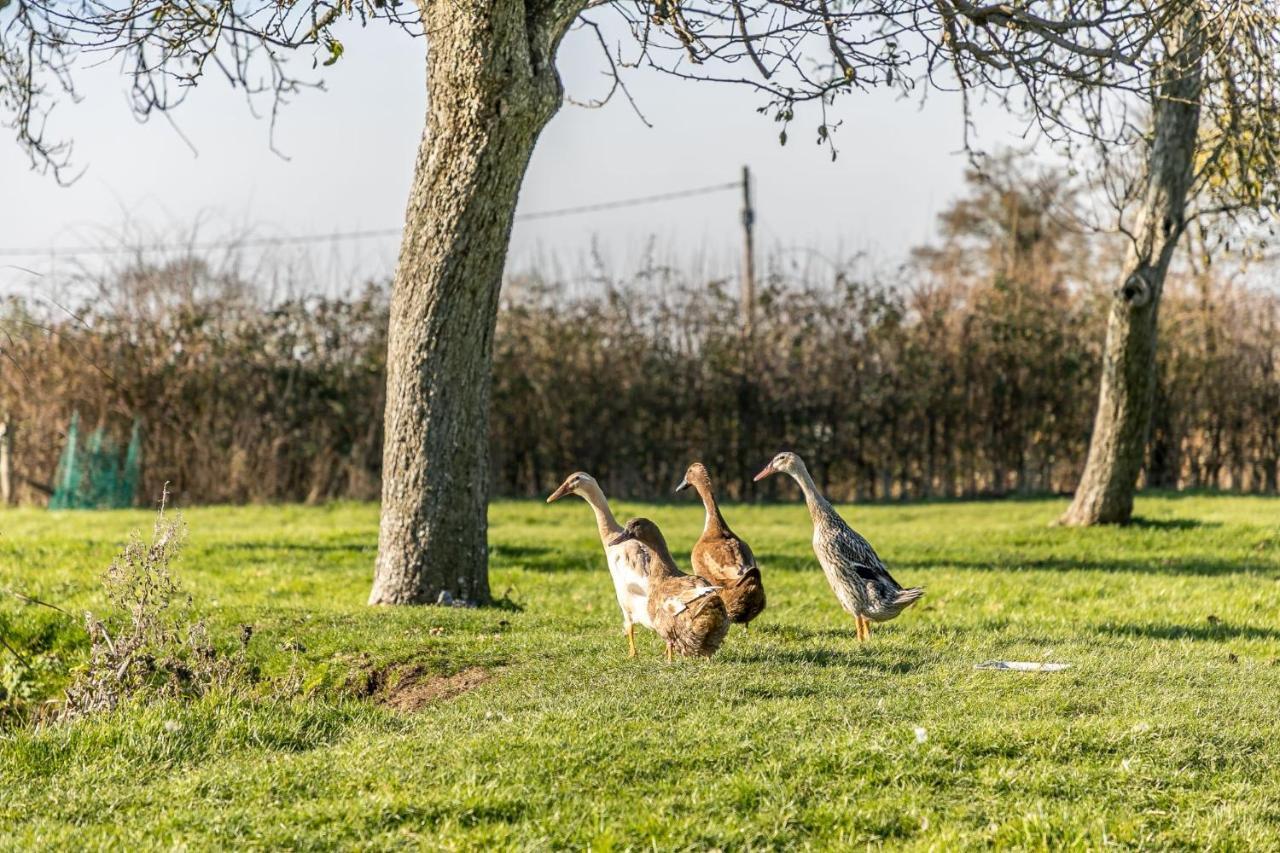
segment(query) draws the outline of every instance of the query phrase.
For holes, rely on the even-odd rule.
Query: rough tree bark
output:
[[[455,599],[483,603],[489,600],[487,567],[488,427],[492,346],[503,267],[517,195],[538,135],[562,103],[562,89],[554,65],[555,49],[582,4],[571,0],[419,0],[428,39],[428,111],[407,210],[404,236],[391,299],[380,540],[370,604],[430,603],[446,591]]]
[[[1071,505],[1059,521],[1066,525],[1123,524],[1130,520],[1137,481],[1143,465],[1150,424],[1155,385],[1158,311],[1169,263],[1184,230],[1186,202],[1191,187],[1198,136],[1204,45],[1199,14],[1188,12],[1170,43],[1166,70],[1153,107],[1153,133],[1148,156],[1146,185],[1126,263],[1127,275],[1112,300],[1105,343],[1099,400],[1085,468]]]

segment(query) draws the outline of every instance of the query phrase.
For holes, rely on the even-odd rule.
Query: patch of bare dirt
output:
[[[479,666],[468,668],[453,675],[445,676],[431,674],[415,667],[406,668],[386,678],[376,696],[376,702],[402,712],[416,712],[433,703],[453,698],[475,688],[491,679],[493,674]]]

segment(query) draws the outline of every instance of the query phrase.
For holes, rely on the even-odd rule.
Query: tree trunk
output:
[[[561,104],[562,92],[554,67],[555,48],[577,9],[563,0],[420,0],[428,42],[428,112],[407,209],[404,236],[391,299],[380,540],[370,604],[430,603],[447,591],[454,599],[483,603],[489,599],[487,572],[488,422],[493,338],[503,269],[517,195],[537,136]]]
[[[1185,207],[1192,180],[1198,130],[1203,54],[1203,40],[1198,13],[1189,12],[1168,45],[1168,58],[1153,109],[1153,133],[1148,158],[1147,184],[1126,263],[1128,274],[1114,296],[1109,316],[1098,405],[1085,468],[1072,504],[1060,520],[1064,524],[1127,523],[1131,517],[1136,484],[1143,465],[1154,393],[1158,310],[1169,262],[1183,231]]]

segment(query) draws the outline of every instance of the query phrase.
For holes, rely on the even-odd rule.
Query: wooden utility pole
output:
[[[0,505],[7,506],[12,505],[14,501],[12,459],[12,430],[7,418],[0,418]]]
[[[752,199],[750,169],[745,164],[742,169],[742,191],[743,205],[741,213],[744,241],[744,250],[740,300],[741,322],[743,332],[749,335],[753,327],[755,291],[754,243],[753,230],[755,215]]]
[[[742,199],[741,222],[743,229],[743,256],[740,287],[741,369],[738,385],[738,414],[737,467],[742,473],[738,486],[738,498],[743,499],[752,492],[748,472],[752,464],[751,456],[755,449],[755,395],[752,378],[754,373],[753,325],[754,319],[755,283],[754,246],[753,230],[755,215],[752,199],[750,168],[744,164],[741,175]]]

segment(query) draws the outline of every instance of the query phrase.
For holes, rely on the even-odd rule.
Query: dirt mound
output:
[[[492,676],[489,671],[481,667],[471,667],[452,675],[444,676],[430,674],[415,668],[397,673],[387,680],[376,698],[379,703],[402,712],[415,712],[435,702],[456,697],[490,680]]]

